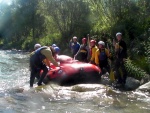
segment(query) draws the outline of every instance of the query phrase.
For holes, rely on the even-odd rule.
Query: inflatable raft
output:
[[[101,72],[100,68],[92,64],[88,63],[84,63],[77,60],[75,60],[72,58],[68,56],[64,55],[60,55],[57,57],[57,61],[60,63],[60,67],[56,67],[53,65],[51,65],[51,69],[52,68],[48,73],[45,81],[52,81],[58,83],[60,85],[73,85],[81,83],[99,83],[100,81],[101,76]]]

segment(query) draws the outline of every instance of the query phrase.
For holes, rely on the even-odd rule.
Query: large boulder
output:
[[[131,77],[127,77],[126,81],[125,86],[126,89],[133,90],[137,89],[140,85],[140,81],[136,79]]]

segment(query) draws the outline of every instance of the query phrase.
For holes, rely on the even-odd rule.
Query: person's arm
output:
[[[88,46],[86,46],[87,54],[87,60],[89,60],[90,54],[90,50]]]
[[[112,57],[111,56],[111,55],[108,49],[105,49],[105,52],[108,58]]]
[[[59,65],[56,61],[52,55],[52,53],[50,49],[43,49],[42,51],[41,49],[41,54],[45,55],[46,58],[52,62],[50,63],[52,63],[56,66],[58,67]]]
[[[46,63],[49,68],[50,68],[50,63],[49,59],[46,58]]]
[[[78,51],[75,55],[75,57],[78,55],[81,49],[81,46],[80,46]]]

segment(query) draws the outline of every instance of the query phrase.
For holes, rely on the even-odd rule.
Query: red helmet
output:
[[[90,40],[90,43],[94,43],[95,45],[96,41],[94,40]]]
[[[84,38],[83,37],[82,42],[86,43],[84,42],[87,42],[87,40],[88,39]]]

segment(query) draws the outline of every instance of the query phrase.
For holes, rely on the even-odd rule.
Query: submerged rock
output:
[[[80,92],[94,91],[96,91],[100,89],[104,89],[105,91],[106,87],[106,86],[99,84],[77,84],[79,85],[74,85],[71,90],[73,91]]]

